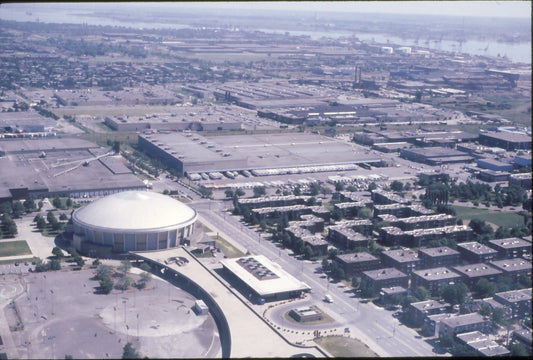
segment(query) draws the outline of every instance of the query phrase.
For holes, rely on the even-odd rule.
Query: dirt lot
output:
[[[196,299],[189,294],[155,277],[144,290],[114,291],[109,295],[97,294],[98,281],[91,280],[94,274],[92,270],[81,270],[2,276],[0,283],[0,324],[0,331],[4,344],[0,349],[10,358],[64,358],[67,354],[77,358],[121,358],[124,344],[129,341],[141,355],[153,358],[197,358],[222,357],[217,327],[211,315],[197,316],[192,308]]]

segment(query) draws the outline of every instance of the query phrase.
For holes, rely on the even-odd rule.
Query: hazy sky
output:
[[[508,17],[519,17],[524,18],[531,17],[531,1],[288,1],[260,2],[252,1],[250,2],[216,2],[209,5],[213,7],[236,8],[252,8],[298,10],[305,10],[321,12],[328,11],[375,13],[419,14],[473,16]],[[200,6],[206,6],[206,2]]]

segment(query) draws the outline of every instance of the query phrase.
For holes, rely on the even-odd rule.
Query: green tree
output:
[[[344,190],[345,186],[344,184],[340,182],[336,182],[335,185],[335,191],[339,192]]]
[[[404,187],[403,183],[397,180],[394,180],[390,185],[391,190],[398,192],[402,191]]]
[[[130,276],[126,275],[120,279],[120,280],[117,287],[122,290],[128,290],[131,286],[133,282],[132,278]]]
[[[493,296],[496,292],[496,285],[495,283],[484,278],[482,278],[478,281],[477,281],[473,289],[476,293],[478,298],[488,298]]]
[[[101,261],[97,258],[93,260],[92,265],[94,267],[98,267],[101,263]]]
[[[52,204],[55,208],[60,209],[62,208],[62,203],[60,199],[61,198],[55,197],[52,202]]]
[[[100,291],[105,294],[109,294],[113,288],[114,284],[112,279],[108,276],[101,278],[99,282],[100,287]]]
[[[37,219],[36,224],[37,228],[41,231],[45,229],[46,227],[46,221],[41,215],[37,215]]]
[[[306,245],[304,249],[304,257],[305,259],[309,259],[313,257],[314,256],[314,252],[311,246],[307,245]]]
[[[68,218],[66,214],[62,213],[61,215],[60,213],[59,219],[63,221],[68,220]]]
[[[341,209],[337,207],[335,207],[331,213],[331,218],[337,221],[341,220],[343,217],[343,213]]]
[[[456,284],[451,284],[446,286],[442,288],[440,295],[445,301],[453,305],[458,304],[462,304],[465,302],[468,292],[468,288],[462,283],[458,283]]]
[[[10,215],[12,212],[12,207],[10,203],[6,201],[0,204],[0,214],[5,214]]]
[[[301,193],[301,189],[300,186],[296,186],[293,190],[293,194],[296,196],[300,196],[302,192]]]
[[[8,214],[4,214],[2,217],[2,223],[6,232],[4,236],[11,236],[9,237],[15,236],[18,232],[17,226],[15,222]]]
[[[82,257],[78,255],[73,258],[74,262],[78,265],[77,266],[81,267],[85,265],[85,261]]]
[[[213,192],[212,191],[212,190],[203,186],[201,186],[198,190],[202,196],[202,197],[207,198],[211,198]]]
[[[129,341],[125,346],[124,345],[122,359],[139,359],[140,357],[140,355],[135,349]]]
[[[73,202],[71,198],[69,198],[71,197],[67,198],[66,203],[67,208],[72,208],[73,204]]]
[[[61,264],[59,260],[55,259],[51,259],[49,263],[49,268],[52,270],[56,271],[61,269]]]
[[[242,188],[238,188],[235,190],[235,194],[237,197],[244,196],[245,194],[244,190],[240,189]]]
[[[235,195],[233,191],[234,190],[229,189],[225,191],[225,194],[226,198],[233,198]]]
[[[52,211],[49,211],[47,214],[47,222],[50,224],[56,223],[57,221],[56,217],[55,216]]]
[[[34,200],[32,197],[28,197],[24,202],[23,205],[27,212],[32,211],[36,209],[36,205]]]
[[[509,322],[506,318],[505,311],[503,308],[497,307],[493,309],[491,319],[494,325],[495,324],[503,326],[506,326]]]
[[[423,301],[427,300],[430,296],[430,294],[429,290],[422,286],[418,286],[420,287],[417,287],[414,293],[414,295],[419,301]]]
[[[262,196],[266,194],[266,190],[264,186],[255,186],[253,189],[254,197],[258,197]]]
[[[44,272],[48,270],[48,265],[43,262],[42,259],[39,258],[35,260],[36,265],[35,266],[35,271],[38,272]]]
[[[64,256],[63,251],[57,246],[52,249],[52,253],[55,257],[59,259],[63,257]]]
[[[529,356],[528,352],[525,346],[519,343],[515,343],[510,345],[509,349],[511,352],[511,357],[525,357]]]
[[[138,283],[137,284],[138,288],[143,289],[141,288],[145,288],[147,283],[151,281],[152,277],[152,274],[148,272],[142,272],[140,275],[140,279]]]
[[[377,188],[377,184],[376,186],[375,182],[373,182],[368,185],[368,189],[366,190],[371,191],[372,191],[376,189]]]
[[[130,270],[132,266],[131,262],[128,260],[122,260],[120,265],[118,266],[118,270],[124,274],[125,275],[127,275]]]
[[[309,188],[310,194],[311,196],[315,196],[319,194],[321,189],[320,188],[320,184],[314,182],[310,184]]]
[[[107,265],[102,264],[97,267],[96,276],[94,277],[98,280],[102,280],[107,277],[110,278],[114,271],[112,267],[108,265]]]
[[[14,217],[16,218],[20,217],[24,213],[25,209],[23,205],[20,201],[16,200],[17,201],[13,201],[12,212]]]

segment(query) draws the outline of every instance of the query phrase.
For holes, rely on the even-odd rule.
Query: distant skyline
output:
[[[297,11],[338,12],[371,13],[414,15],[441,15],[464,16],[500,17],[513,18],[531,18],[531,1],[479,1],[473,0],[471,1],[285,1],[275,2],[261,1],[239,2],[214,2],[190,3],[186,5],[197,6],[207,6],[221,8],[279,10]]]
[[[466,1],[360,1],[355,1],[218,1],[150,2],[120,2],[116,3],[108,2],[56,3],[58,5],[85,8],[94,6],[100,8],[110,7],[116,10],[122,7],[144,7],[197,8],[203,8],[207,7],[223,9],[305,11],[321,13],[326,12],[374,13],[408,15],[438,15],[510,18],[531,18],[531,1],[526,0],[522,1],[480,1],[476,0]],[[55,3],[21,3],[13,2],[1,4],[0,10],[9,8],[10,4],[15,4],[19,6],[52,8]]]

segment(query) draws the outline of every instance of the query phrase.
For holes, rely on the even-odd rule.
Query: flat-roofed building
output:
[[[398,227],[405,231],[409,231],[419,229],[437,228],[439,227],[452,226],[456,224],[456,220],[455,216],[450,215],[446,214],[437,214],[433,215],[418,216],[403,218],[399,219]]]
[[[420,286],[422,286],[430,291],[433,297],[440,295],[441,289],[448,285],[460,283],[461,279],[461,275],[445,267],[439,267],[435,268],[413,271],[411,279],[411,288],[415,289]]]
[[[521,258],[515,258],[513,259],[507,259],[489,262],[491,263],[489,264],[503,272],[503,275],[513,280],[513,281],[517,281],[521,278],[529,279],[529,283],[531,287],[531,272],[532,266],[531,261],[526,260]]]
[[[348,144],[320,135],[299,133],[281,134],[228,135],[205,138],[197,134],[187,133],[170,133],[165,134],[139,135],[138,139],[139,147],[148,153],[174,169],[181,174],[206,173],[232,171],[251,171],[255,176],[278,175],[300,173],[313,173],[323,171],[337,171],[357,168],[357,163],[366,163],[381,162],[380,158],[374,155],[366,155],[364,149],[358,145]],[[354,157],[354,148],[358,155]]]
[[[299,219],[301,215],[310,214],[313,212],[312,208],[306,205],[290,205],[292,206],[269,207],[252,209],[251,212],[253,214],[260,220],[261,220],[273,217],[279,214],[286,214],[289,220],[294,220]]]
[[[356,232],[352,228],[348,227],[336,226],[329,226],[328,229],[328,240],[341,246],[347,249],[353,250],[359,247],[368,247],[368,238],[360,233]]]
[[[509,314],[514,318],[524,318],[527,316],[531,316],[531,309],[532,289],[531,288],[527,289],[513,290],[504,292],[496,293],[493,298],[497,301],[509,309]]]
[[[336,255],[334,259],[341,267],[344,271],[346,275],[351,276],[357,275],[364,271],[379,269],[380,265],[380,260],[374,256],[366,252],[361,252],[357,253]]]
[[[477,330],[472,332],[464,333],[456,335],[457,340],[473,350],[475,350],[478,355],[487,357],[500,356],[509,356],[511,352],[505,347],[499,344],[492,340],[486,335]]]
[[[523,134],[504,132],[487,132],[479,134],[479,140],[480,144],[488,146],[498,147],[510,151],[521,149],[527,149],[531,150],[531,136]]]
[[[373,224],[371,220],[367,219],[356,219],[352,220],[345,220],[337,221],[334,226],[343,227],[348,227],[359,233],[366,235],[370,235],[372,232],[373,228]]]
[[[392,204],[396,203],[410,205],[411,201],[408,199],[402,197],[396,193],[383,190],[379,189],[374,189],[371,194],[371,199],[377,204]]]
[[[392,204],[373,204],[374,213],[374,217],[386,214],[392,215],[398,218],[402,218],[406,217],[411,216],[411,210],[410,206],[405,204],[394,203]]]
[[[523,328],[524,329],[515,330],[513,331],[512,336],[513,341],[523,345],[526,349],[530,357],[532,354],[532,333],[531,329]]]
[[[400,286],[406,288],[408,287],[408,275],[394,268],[384,268],[380,269],[372,270],[362,272],[362,283],[364,283],[374,291],[374,293],[378,293],[381,288],[385,288],[389,287]]]
[[[298,280],[285,271],[281,266],[271,261],[263,255],[258,255],[233,259],[225,259],[220,261],[225,271],[233,279],[244,285],[245,296],[248,297],[264,299],[266,301],[271,301],[291,298],[300,297],[303,292],[308,292],[311,288],[306,284]]]
[[[468,241],[472,236],[472,229],[464,225],[456,225],[452,226],[449,226],[437,228],[419,229],[408,231],[404,231],[397,227],[390,226],[379,229],[380,239],[384,246],[404,246],[412,248],[417,248],[425,246],[432,240],[438,240],[444,237],[450,238],[458,242]]]
[[[463,281],[468,287],[472,286],[476,283],[481,279],[485,279],[491,281],[495,281],[502,275],[502,271],[501,271],[496,268],[484,263],[478,263],[474,264],[470,264],[461,266],[457,266],[453,267],[454,271],[461,275]]]
[[[357,216],[359,210],[365,207],[366,205],[362,202],[344,202],[342,203],[336,203],[334,206],[335,209],[339,209],[342,213],[343,217],[350,218]]]
[[[324,219],[319,217],[312,214],[301,215],[301,220],[297,220],[289,222],[289,226],[298,226],[305,229],[309,230],[313,234],[320,232],[321,233],[324,229]]]
[[[240,206],[245,206],[251,209],[269,207],[275,207],[297,205],[302,205],[306,203],[310,196],[303,196],[287,195],[285,196],[269,196],[254,198],[239,198],[237,201]]]
[[[477,166],[483,169],[488,169],[494,171],[501,171],[508,172],[512,170],[513,168],[512,164],[506,163],[501,162],[494,159],[488,158],[484,158],[482,159],[478,159],[477,162]]]
[[[309,230],[296,225],[292,225],[285,229],[293,241],[297,239],[303,241],[306,246],[310,246],[313,251],[314,256],[322,256],[327,254],[328,242],[323,239],[320,236],[312,234]]]
[[[462,243],[457,245],[457,250],[461,253],[461,258],[471,263],[487,263],[497,258],[498,252],[492,248],[482,244],[474,241],[475,242],[470,242]]]
[[[464,163],[471,162],[475,159],[466,153],[454,149],[442,147],[432,147],[430,148],[424,148],[402,149],[400,151],[400,157],[416,162],[432,165],[439,165],[449,163]]]
[[[425,301],[410,303],[407,310],[408,312],[408,318],[411,322],[413,326],[417,327],[421,327],[424,323],[425,318],[430,315],[441,314],[446,312],[451,306],[450,304],[443,301],[429,300]]]
[[[388,227],[383,227],[379,229],[380,238],[383,245],[388,246],[397,246],[406,242],[409,237],[404,231],[397,227],[387,226]]]
[[[422,268],[450,267],[459,264],[460,260],[460,254],[459,252],[448,247],[444,246],[445,247],[428,248],[419,250],[418,255],[421,261],[420,267]]]
[[[472,313],[468,314],[460,315],[453,316],[449,318],[441,320],[439,330],[439,337],[447,336],[450,335],[454,337],[459,334],[464,333],[475,331],[479,331],[482,333],[486,333],[490,330],[491,326],[490,320],[477,313]]]
[[[498,259],[522,258],[526,255],[531,255],[532,246],[531,242],[526,241],[522,239],[514,237],[516,238],[497,239],[488,241],[487,245],[492,248],[498,251]]]
[[[0,156],[0,201],[7,201],[24,199],[31,195],[35,198],[40,197],[67,196],[77,198],[107,195],[127,190],[146,190],[146,185],[138,178],[132,172],[126,165],[126,160],[109,149],[85,140],[65,138],[29,140],[17,140],[1,141],[0,146],[0,152],[5,152],[5,156]]]
[[[416,252],[411,250],[401,250],[390,250],[381,252],[381,261],[384,266],[389,267],[393,267],[407,274],[411,274],[415,270],[419,268],[420,264],[420,260],[418,257]]]

